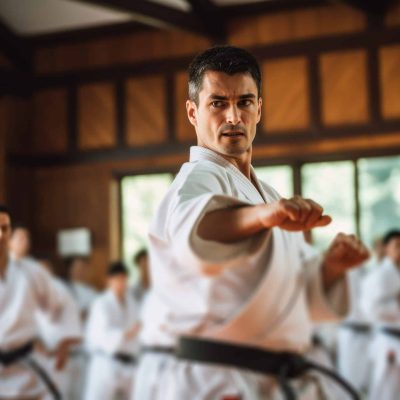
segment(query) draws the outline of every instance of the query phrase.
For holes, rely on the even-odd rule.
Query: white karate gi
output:
[[[5,352],[18,348],[33,340],[37,334],[37,325],[35,319],[35,313],[39,308],[48,313],[55,319],[61,318],[63,311],[62,299],[52,281],[51,275],[39,265],[30,260],[10,260],[8,263],[5,278],[0,280],[0,351]],[[26,397],[35,397],[44,395],[47,391],[41,380],[22,360],[7,367],[0,365],[0,393],[3,398],[12,399],[20,399]]]
[[[91,305],[98,295],[98,292],[89,286],[81,282],[69,282],[68,285],[73,295],[75,300],[78,304],[81,313],[85,313],[89,310]]]
[[[138,321],[138,308],[132,296],[127,292],[125,296],[125,303],[121,304],[112,291],[107,290],[95,300],[91,308],[87,325],[86,340],[86,345],[91,355],[85,392],[85,400],[109,400],[114,399],[117,393],[121,393],[123,397],[129,399],[133,388],[135,365],[123,363],[112,356],[120,353],[135,357],[138,349],[137,338],[127,340],[124,333]]]
[[[197,233],[197,227],[202,217],[210,211],[233,206],[269,203],[279,199],[279,195],[267,185],[258,181],[252,169],[252,176],[260,191],[233,165],[212,151],[201,147],[192,147],[190,161],[183,165],[162,203],[150,228],[150,265],[152,280],[152,291],[146,305],[141,340],[145,346],[174,346],[178,337],[182,335],[200,336],[270,349],[304,352],[309,348],[313,320],[329,320],[337,317],[333,311],[345,312],[346,304],[333,301],[333,291],[344,301],[346,291],[343,282],[338,284],[332,292],[329,301],[324,297],[319,269],[320,260],[311,247],[304,242],[302,233],[290,233],[277,228],[262,232],[248,239],[232,244],[224,244],[201,239]],[[135,399],[146,400],[214,400],[223,396],[243,394],[243,400],[260,399],[256,375],[232,369],[180,361],[169,355],[148,353],[142,357],[137,375]]]
[[[76,303],[65,284],[60,280],[53,277],[52,279],[54,286],[63,302],[63,312],[61,317],[55,321],[47,313],[40,310],[36,311],[36,319],[38,326],[39,336],[48,351],[55,351],[58,345],[63,339],[70,338],[74,338],[78,339],[82,338],[82,330],[78,305]],[[50,375],[65,400],[75,400],[72,393],[72,388],[77,384],[73,379],[73,373],[74,365],[70,358],[62,370],[56,370],[55,365],[55,358],[37,352],[36,357],[41,365]]]
[[[358,331],[346,325],[341,325],[338,330],[337,345],[337,355],[338,369],[342,376],[352,383],[354,387],[361,391],[366,391],[369,385],[371,365],[368,353],[371,341],[371,332],[366,331],[364,332]],[[363,267],[350,270],[347,275],[350,299],[350,307],[351,311],[345,321],[351,325],[352,324],[368,327],[370,324],[361,309],[360,302],[362,280],[366,277],[366,269]]]
[[[372,377],[369,398],[371,400],[398,400],[400,391],[400,337],[394,337],[382,331],[384,327],[391,328],[400,332],[400,272],[389,258],[385,258],[380,265],[377,265],[364,280],[361,287],[361,306],[364,313],[371,322],[375,324],[375,333],[369,351],[371,361],[373,365]],[[394,357],[394,363],[388,360],[391,353]]]

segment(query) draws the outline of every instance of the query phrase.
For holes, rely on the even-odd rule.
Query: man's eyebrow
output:
[[[217,100],[226,100],[230,99],[226,96],[223,96],[215,94],[211,94],[209,97],[210,99]],[[238,96],[240,97],[238,98],[242,100],[245,99],[255,99],[256,97],[256,95],[252,93],[249,93]]]

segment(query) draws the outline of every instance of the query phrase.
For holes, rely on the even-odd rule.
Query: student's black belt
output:
[[[351,385],[335,372],[323,366],[313,362],[298,354],[290,352],[276,352],[248,346],[243,346],[217,341],[195,338],[181,337],[176,348],[172,352],[169,347],[161,351],[156,347],[147,347],[143,351],[171,353],[175,355],[179,359],[188,361],[212,364],[224,365],[241,369],[246,369],[256,373],[270,375],[276,377],[281,389],[285,396],[286,400],[296,400],[296,396],[295,392],[289,383],[289,379],[299,378],[305,373],[313,370],[327,376],[338,383],[345,391],[347,391],[353,400],[360,400],[358,393]]]
[[[19,361],[24,361],[29,367],[41,380],[44,384],[55,400],[61,400],[62,397],[58,389],[54,383],[43,368],[34,360],[27,357],[32,353],[34,346],[33,342],[28,342],[26,344],[14,349],[7,351],[0,351],[0,365],[7,366],[11,365]]]
[[[122,363],[127,364],[135,364],[136,362],[136,358],[133,356],[129,354],[121,353],[117,353],[113,355],[113,358]]]
[[[396,339],[400,339],[400,329],[390,328],[388,328],[384,327],[386,328],[381,328],[382,332],[383,332],[389,335],[398,338]]]
[[[7,366],[12,364],[23,358],[27,357],[33,350],[33,342],[28,342],[28,343],[24,345],[14,349],[7,351],[0,351],[0,364]]]
[[[341,327],[347,328],[357,333],[363,334],[367,334],[371,332],[371,328],[370,325],[366,324],[353,322],[348,321],[341,324]]]

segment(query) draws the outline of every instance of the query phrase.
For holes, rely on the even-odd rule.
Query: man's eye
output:
[[[211,104],[212,107],[217,108],[221,107],[223,104],[223,102],[221,101],[213,101]]]
[[[239,103],[240,106],[250,106],[252,103],[253,102],[249,99],[243,99],[245,100],[241,100]]]

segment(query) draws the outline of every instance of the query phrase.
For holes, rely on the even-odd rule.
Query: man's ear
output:
[[[192,125],[196,127],[197,125],[197,107],[195,103],[191,100],[187,100],[186,102],[186,106],[187,114],[189,120]]]
[[[263,98],[259,97],[258,102],[258,114],[257,123],[260,122],[262,109],[262,99]]]

